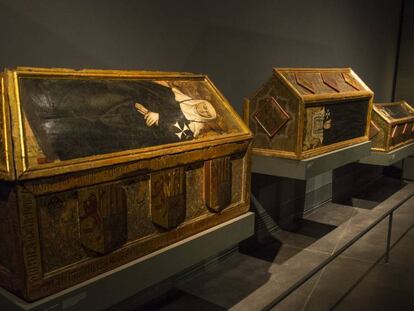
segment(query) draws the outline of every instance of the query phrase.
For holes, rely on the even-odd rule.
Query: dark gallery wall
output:
[[[310,1],[270,0],[177,0],[173,1],[159,0],[77,0],[67,1],[45,0],[0,0],[0,67],[32,66],[51,67],[185,71],[207,74],[241,114],[243,98],[256,90],[271,74],[272,67],[352,67],[375,93],[377,101],[389,101],[392,97],[396,63],[402,0],[314,0]],[[299,182],[271,180],[270,193],[287,203],[279,209],[292,211],[291,205],[305,200],[305,210],[330,198],[332,194],[332,173],[328,172],[308,181],[306,185]],[[306,199],[302,192],[306,187]],[[283,195],[277,194],[283,189]]]
[[[95,0],[91,1],[66,1],[44,0],[40,1],[0,0],[0,67],[33,66],[81,68],[100,68],[187,71],[207,73],[240,113],[242,98],[251,93],[271,75],[271,67],[327,67],[340,66],[352,67],[375,92],[377,100],[385,101],[391,99],[397,47],[401,2],[394,0],[301,1],[253,0],[164,1],[160,0],[136,1]]]
[[[399,47],[399,52],[395,89],[394,100],[405,100],[413,106],[414,106],[414,42],[413,38],[414,32],[414,2],[411,0],[404,0],[404,5],[403,16],[401,26],[401,34]],[[414,157],[412,156],[404,161],[403,166],[403,178],[414,180]]]
[[[401,33],[399,54],[398,61],[395,95],[395,100],[405,100],[413,105],[414,105],[414,42],[413,38],[414,32],[414,1],[406,0],[404,3],[404,8],[402,22],[402,29]]]

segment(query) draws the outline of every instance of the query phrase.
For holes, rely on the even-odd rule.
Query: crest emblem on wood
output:
[[[171,169],[151,174],[151,214],[153,223],[166,229],[170,229],[176,227],[184,221],[186,212],[185,199],[185,193],[186,189],[185,184],[185,172],[183,167],[180,167]]]
[[[297,84],[301,86],[313,94],[315,94],[316,93],[314,84],[313,84],[312,80],[311,80],[303,75],[296,73],[295,76]]]
[[[82,245],[87,249],[99,254],[105,254],[118,248],[127,240],[127,201],[125,191],[120,184],[110,184],[99,188],[80,191],[79,198],[80,237]]]
[[[321,76],[324,83],[325,84],[337,92],[341,92],[341,90],[338,84],[338,81],[336,80],[334,74],[336,73],[321,73]]]
[[[259,124],[271,139],[290,119],[290,117],[286,111],[281,107],[274,97],[269,97],[262,100],[259,104],[259,110],[255,113],[254,118]]]
[[[206,201],[207,207],[214,211],[218,212],[222,210],[231,203],[232,185],[232,179],[231,162],[230,157],[224,157],[215,159],[205,162],[205,191]]]
[[[348,73],[342,73],[344,79],[347,84],[348,84],[357,90],[360,90],[359,84],[358,83],[354,77],[353,77]]]

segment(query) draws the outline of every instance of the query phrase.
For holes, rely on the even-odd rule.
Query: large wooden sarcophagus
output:
[[[1,73],[0,160],[0,285],[27,300],[35,300],[78,283],[247,212],[249,208],[249,160],[251,134],[237,114],[206,76],[186,73],[171,73],[153,72],[19,68]]]
[[[370,137],[372,141],[372,150],[383,152],[388,152],[400,147],[401,147],[414,141],[414,110],[406,101],[399,101],[401,102],[385,103],[374,103],[370,131]]]
[[[369,124],[372,107],[373,93],[350,68],[316,68],[312,69],[294,68],[274,69],[272,77],[256,92],[244,102],[244,118],[255,136],[253,142],[253,154],[265,156],[299,159],[307,158],[355,144],[368,141]]]

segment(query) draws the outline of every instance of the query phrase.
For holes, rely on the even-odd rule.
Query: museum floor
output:
[[[305,216],[299,230],[295,232],[276,231],[269,242],[243,252],[235,252],[217,263],[212,264],[191,278],[177,282],[174,289],[140,306],[137,310],[259,310],[342,245],[346,241],[371,222],[386,208],[393,204],[405,187],[401,191],[399,180],[385,177],[354,199],[350,205],[328,203]],[[386,219],[346,251],[277,306],[275,310],[412,310],[414,303],[414,268],[412,264],[414,256],[414,199],[410,199],[395,212],[392,234],[392,247],[390,261],[386,264],[383,257],[385,249],[388,219]],[[382,201],[393,193],[391,197]]]

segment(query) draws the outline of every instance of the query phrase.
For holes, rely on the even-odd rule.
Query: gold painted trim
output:
[[[117,70],[95,69],[83,69],[79,70],[64,68],[19,67],[12,71],[15,72],[19,75],[26,75],[30,76],[32,75],[39,76],[37,75],[67,76],[71,78],[82,77],[82,78],[87,77],[112,77],[117,78],[134,77],[138,76],[148,78],[157,78],[162,79],[166,77],[173,78],[185,78],[183,79],[191,78],[202,79],[206,76],[202,74],[197,74],[185,72],[174,72],[152,71],[128,70]]]
[[[385,140],[385,149],[386,151],[390,149],[391,141],[391,126],[387,126]]]
[[[298,157],[295,152],[292,152],[280,150],[276,150],[260,148],[252,148],[252,154],[255,155],[263,156],[276,157],[280,157],[292,159],[298,159]]]
[[[328,152],[343,148],[354,145],[360,143],[368,141],[368,137],[364,136],[360,137],[321,147],[316,148],[302,152],[299,156],[292,152],[287,152],[279,150],[274,150],[257,148],[253,148],[253,155],[257,155],[275,157],[280,157],[299,160],[305,159],[320,155],[326,152]]]
[[[395,136],[398,125],[395,125],[393,128],[391,135],[391,138],[394,138]]]
[[[0,102],[2,109],[3,118],[2,120],[3,124],[2,135],[4,150],[3,149],[5,162],[0,168],[0,177],[5,177],[5,179],[10,179],[10,161],[9,138],[8,134],[9,122],[9,116],[5,94],[6,91],[4,77],[0,73],[0,96],[1,94]]]
[[[16,88],[15,79],[14,73],[10,70],[6,69],[4,73],[5,81],[7,89],[8,106],[10,113],[10,133],[7,134],[10,138],[11,143],[13,147],[12,154],[12,158],[14,162],[14,179],[18,179],[19,173],[24,171],[24,159],[22,155],[21,148],[22,150],[21,133],[22,131],[20,127],[19,108],[17,102],[16,95],[17,93],[15,89]]]
[[[388,152],[389,152],[396,149],[401,148],[404,146],[409,144],[413,142],[414,140],[414,138],[412,138],[407,140],[406,140],[398,144],[390,146],[389,150],[388,148]]]
[[[330,95],[329,96],[324,94],[307,95],[303,95],[305,103],[305,105],[310,106],[324,102],[329,102],[337,100],[342,101],[352,100],[363,99],[367,99],[373,96],[373,93],[371,93],[367,91],[361,91],[359,92],[351,92],[333,93],[329,93]]]
[[[295,97],[301,102],[303,102],[303,96],[293,84],[280,72],[278,68],[273,68],[274,73],[275,77],[279,79],[279,81],[283,84],[290,90],[291,90]]]
[[[372,151],[381,152],[385,152],[387,151],[383,148],[373,147],[371,149]]]
[[[302,155],[301,159],[304,159],[309,158],[315,156],[321,155],[321,154],[333,151],[354,145],[360,143],[364,142],[369,141],[368,137],[366,136],[361,136],[363,137],[354,138],[349,140],[343,141],[333,144],[316,148],[309,150],[303,152]]]
[[[19,179],[25,180],[33,178],[52,176],[62,174],[64,174],[114,165],[141,160],[145,160],[157,157],[168,156],[178,153],[186,152],[204,148],[207,146],[210,147],[222,145],[234,142],[242,142],[251,138],[249,135],[241,136],[235,135],[224,138],[213,144],[205,144],[214,140],[204,141],[198,144],[194,143],[183,147],[179,146],[171,146],[168,148],[155,148],[134,154],[134,150],[125,151],[123,155],[117,153],[113,153],[107,158],[99,159],[100,156],[95,156],[87,157],[71,161],[64,161],[57,163],[48,163],[33,169],[29,169],[19,176]],[[135,151],[141,150],[143,149],[135,149]],[[92,165],[91,161],[95,162]],[[164,145],[165,147],[169,145]]]
[[[285,81],[295,94],[297,94],[307,102],[305,103],[319,101],[317,102],[328,101],[335,99],[359,98],[373,96],[373,93],[370,89],[355,73],[351,68],[273,68],[274,73],[282,77],[283,81]],[[288,72],[297,73],[295,72],[312,73],[337,72],[346,73],[350,74],[361,85],[362,89],[353,91],[334,93],[308,94],[301,94],[298,90],[283,74]]]
[[[414,116],[410,116],[397,119],[391,118],[388,117],[382,114],[380,110],[380,107],[389,106],[397,106],[402,104],[412,112],[414,113],[414,108],[413,108],[405,101],[397,101],[399,102],[383,103],[374,103],[373,106],[373,110],[384,120],[390,125],[402,124],[403,123],[410,122],[414,121]]]
[[[365,83],[351,68],[346,68],[348,69],[350,74],[357,80],[359,84],[363,86],[364,89],[373,95],[374,93]]]
[[[208,76],[203,76],[205,81],[206,81],[223,103],[224,105],[230,113],[231,114],[237,117],[233,119],[235,119],[242,130],[242,132],[241,133],[246,134],[248,134],[250,138],[253,138],[253,135],[249,128],[243,121],[241,117],[238,113],[224,96],[216,87],[209,78]],[[240,133],[237,134],[238,136]]]
[[[370,99],[369,99],[367,115],[366,125],[365,136],[369,138],[370,126],[372,118],[373,99],[374,98],[372,95]]]
[[[315,72],[315,73],[322,72],[335,72],[339,71],[344,72],[351,72],[351,68],[349,67],[314,67],[310,68],[292,67],[276,67],[275,70],[282,72],[286,72],[290,71],[295,72],[293,71],[300,72],[306,72],[310,73]]]
[[[20,93],[17,72],[13,73],[14,93],[16,103],[18,122],[19,135],[20,139],[19,138],[20,153],[22,166],[22,170],[23,172],[27,170],[27,161],[26,163],[27,158],[26,154],[24,138],[24,130],[23,119],[20,100]]]
[[[295,152],[297,158],[300,158],[303,150],[304,129],[305,127],[305,119],[306,110],[305,103],[303,98],[302,97],[299,101],[298,114],[297,119],[297,123],[296,134],[297,132],[296,139],[296,148]]]

